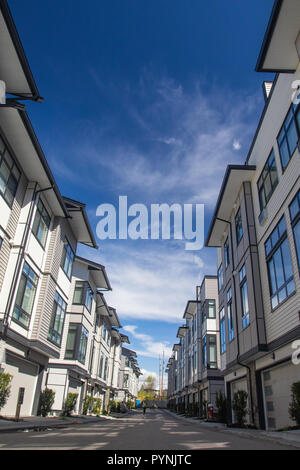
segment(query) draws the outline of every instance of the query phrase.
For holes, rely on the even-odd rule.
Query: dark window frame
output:
[[[76,281],[74,291],[73,300],[72,304],[74,305],[78,305],[83,306],[91,313],[92,309],[92,301],[94,297],[94,292],[90,285],[88,281]],[[80,285],[81,287],[80,291],[81,289],[80,301],[76,302],[74,300],[76,292],[76,290]],[[91,298],[90,307],[87,303],[86,300],[87,300],[87,296],[90,291],[92,294]]]
[[[16,298],[12,315],[12,321],[18,324],[27,330],[29,329],[32,313],[34,307],[39,279],[38,275],[35,272],[25,260],[23,267],[22,272],[20,279],[18,288]],[[31,283],[34,288],[34,294],[32,302],[31,311],[27,312],[22,306],[24,300],[26,288],[27,288],[28,282]],[[24,315],[28,320],[28,326],[23,321],[19,319],[20,317],[20,313]],[[21,283],[23,278],[25,278],[25,282],[22,288],[22,292],[20,296],[21,289]],[[19,318],[15,318],[15,312],[17,309],[19,312]],[[17,302],[19,295],[21,299],[21,305],[18,305]],[[33,280],[29,273],[34,273],[33,276],[37,279]],[[27,265],[29,272],[28,274],[25,270]]]
[[[277,186],[278,186],[279,180],[276,162],[275,153],[273,148],[270,153],[267,160],[265,165],[257,182],[257,186],[259,202],[261,213],[265,209],[273,194]],[[273,181],[272,174],[272,163],[275,163],[276,175],[276,179],[277,180]],[[266,191],[266,187],[267,179],[269,179],[271,190],[267,195]],[[265,204],[263,204],[261,195],[263,191]]]
[[[71,349],[67,349],[67,343],[66,346],[65,355],[64,359],[67,360],[74,360],[79,362],[85,365],[88,340],[88,330],[84,327],[82,323],[78,323],[72,322],[69,325],[67,340],[68,341],[69,334],[71,328],[76,328],[75,337],[74,347],[71,351]],[[79,354],[80,352],[82,338],[83,334],[86,337],[85,350],[84,358]]]
[[[250,324],[250,319],[249,298],[248,285],[247,281],[246,268],[245,263],[241,269],[240,268],[239,274],[240,288],[241,302],[241,306],[242,326],[243,330],[247,328]],[[245,312],[244,291],[246,285],[247,298],[248,310],[248,312]]]
[[[224,277],[223,264],[221,263],[218,270],[218,292],[219,292],[223,289],[224,285]],[[221,284],[220,281],[220,277],[222,280],[222,285],[219,284]]]
[[[73,249],[70,243],[69,242],[67,237],[65,237],[62,256],[61,265],[60,265],[63,271],[69,280],[71,280],[72,276],[73,269],[75,257],[75,254]],[[69,275],[68,270],[65,269],[65,267],[67,256],[70,256],[70,252],[72,254],[71,259],[72,257],[72,264],[70,272],[70,274]],[[70,262],[68,262],[68,267],[70,266]],[[69,251],[68,249],[69,247]]]
[[[229,238],[228,236],[224,244],[224,253],[225,265],[225,269],[227,269],[229,267],[230,263],[230,249],[229,242]]]
[[[0,175],[1,173],[1,167],[4,161],[9,171],[9,175],[8,179],[6,183],[4,183],[5,187],[4,193],[0,188],[0,194],[1,196],[11,209],[19,186],[22,173],[19,166],[16,162],[15,156],[3,135],[0,132],[0,144],[3,143],[3,152],[0,146]],[[15,181],[15,187],[12,193],[9,182],[13,180]],[[7,153],[12,161],[10,164],[7,159],[6,155]],[[19,173],[17,178],[13,173],[15,170]],[[7,195],[8,192],[10,192],[12,196],[11,198],[8,198]]]
[[[277,136],[277,142],[280,158],[282,173],[284,173],[289,165],[290,161],[291,161],[296,149],[299,142],[300,136],[300,125],[298,120],[299,118],[298,116],[300,112],[300,104],[298,105],[292,103],[287,112],[283,121],[283,123]],[[290,144],[287,138],[288,132],[291,128],[292,123],[294,123],[298,139],[293,150],[290,148]],[[282,157],[283,157],[281,150],[284,140],[286,143],[289,158],[286,166],[283,165],[283,161]],[[291,120],[287,123],[290,113],[292,114]],[[281,135],[284,130],[284,136]]]
[[[236,240],[237,246],[238,246],[243,238],[244,234],[242,218],[241,208],[240,206],[235,216],[235,226]]]
[[[54,303],[52,311],[52,315],[48,334],[48,340],[54,344],[59,347],[61,347],[62,339],[64,331],[65,318],[66,318],[67,303],[66,302],[58,292],[55,293]],[[60,332],[55,329],[55,325],[58,312],[58,309],[61,309],[63,313],[63,318],[62,323],[60,323],[61,332]]]
[[[300,273],[300,243],[299,238],[296,238],[296,232],[295,234],[296,228],[300,222],[300,190],[299,190],[296,195],[293,199],[289,206],[289,211],[293,233],[294,242],[298,264],[298,270]],[[295,204],[295,206],[297,202],[298,210],[294,215],[292,211],[294,203]]]
[[[51,223],[51,217],[42,200],[39,197],[39,200],[37,204],[35,216],[32,228],[32,232],[36,239],[42,247],[44,250],[46,245],[49,231]],[[47,227],[45,239],[44,244],[40,239],[38,236],[39,229],[41,224],[42,220],[44,221],[46,227]],[[37,219],[38,218],[39,218],[39,222],[36,227],[35,227]],[[46,217],[44,217],[43,212],[47,213],[46,214]],[[39,207],[40,203],[42,206],[41,210]],[[48,218],[48,223],[47,220],[47,216]]]

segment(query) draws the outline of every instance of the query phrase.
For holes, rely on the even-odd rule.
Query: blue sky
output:
[[[244,2],[237,0],[96,0],[25,0],[10,0],[10,5],[25,49],[40,91],[45,100],[43,104],[28,104],[27,108],[41,144],[63,195],[85,202],[94,230],[97,224],[96,207],[103,203],[117,204],[120,195],[127,195],[129,204],[180,203],[205,204],[205,228],[207,232],[226,166],[230,163],[244,163],[263,105],[261,83],[273,75],[256,74],[254,68],[274,0]],[[116,307],[123,326],[131,338],[131,348],[137,350],[140,367],[147,373],[158,373],[158,355],[164,351],[167,357],[176,339],[177,328],[183,322],[182,317],[187,300],[194,298],[196,286],[200,284],[204,274],[215,274],[215,251],[205,248],[197,252],[185,251],[183,242],[162,240],[135,241],[106,240],[99,243],[99,252],[81,246],[80,254],[105,264],[114,291],[107,296],[109,303]]]

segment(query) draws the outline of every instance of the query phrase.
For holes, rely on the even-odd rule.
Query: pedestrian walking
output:
[[[146,409],[147,407],[145,402],[143,402],[143,412],[144,416],[146,413]]]

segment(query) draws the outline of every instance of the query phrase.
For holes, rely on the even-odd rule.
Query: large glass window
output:
[[[91,312],[92,304],[93,297],[94,295],[93,291],[88,283],[84,281],[76,281],[75,287],[74,291],[73,304],[82,305],[83,305],[87,308],[89,312]]]
[[[229,239],[227,238],[224,245],[224,252],[225,264],[225,268],[227,268],[229,266],[230,262],[230,254],[229,243]]]
[[[290,216],[293,230],[294,238],[297,253],[298,265],[300,271],[300,192],[299,190],[296,196],[293,200],[290,206]]]
[[[65,316],[67,305],[60,295],[56,292],[55,297],[52,316],[51,322],[49,330],[48,339],[60,347],[61,345],[64,323]]]
[[[285,218],[283,217],[275,228],[265,244],[265,251],[269,277],[269,283],[272,309],[276,308],[281,303],[295,291],[295,285],[293,275],[292,265],[288,239],[287,236]]]
[[[284,171],[293,155],[297,145],[299,137],[299,107],[297,111],[297,105],[293,104],[290,109],[285,120],[281,130],[277,138],[280,154],[282,167],[283,171]]]
[[[13,320],[14,320],[20,323],[28,329],[30,321],[34,303],[38,280],[37,276],[27,263],[25,262],[17,294],[16,299],[15,305],[13,313]]]
[[[218,290],[221,291],[223,287],[224,280],[223,273],[223,265],[221,264],[218,270]]]
[[[16,165],[1,137],[0,138],[0,193],[4,198],[7,203],[11,206],[15,197],[17,189],[21,174]]]
[[[232,296],[232,289],[230,288],[227,292],[227,307],[228,327],[228,341],[231,342],[234,338],[234,324],[233,315]]]
[[[216,302],[213,298],[212,300],[208,300],[207,302],[208,314],[208,318],[212,319],[216,318]]]
[[[88,338],[88,331],[84,328],[82,324],[72,323],[69,326],[65,356],[65,359],[69,359],[76,360],[84,364],[85,362],[86,353]]]
[[[32,231],[35,236],[39,241],[43,247],[45,247],[46,241],[51,219],[41,199],[40,198],[38,203]]]
[[[219,314],[220,322],[220,336],[221,350],[221,354],[223,354],[226,350],[226,335],[225,316],[225,310],[226,309],[222,308]]]
[[[243,236],[243,229],[241,213],[241,210],[240,207],[236,215],[235,220],[236,236],[237,244],[239,244]]]
[[[240,271],[239,273],[240,287],[241,294],[242,310],[242,325],[243,329],[247,327],[250,323],[249,305],[248,296],[247,280],[246,275],[246,271],[245,264]]]
[[[202,357],[203,363],[204,368],[213,369],[217,368],[217,361],[216,340],[216,335],[206,335],[203,339],[202,353]]]
[[[102,353],[100,354],[99,369],[98,373],[99,377],[103,378],[102,377],[103,371],[104,358],[104,354]]]
[[[64,243],[62,261],[61,266],[64,271],[70,280],[71,277],[74,259],[75,256],[73,251],[69,243],[66,238]]]
[[[265,208],[273,193],[278,183],[278,177],[276,164],[274,151],[273,149],[268,159],[260,177],[257,184],[258,188],[260,207],[261,212]]]

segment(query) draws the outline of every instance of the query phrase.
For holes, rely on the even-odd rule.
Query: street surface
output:
[[[125,417],[113,420],[105,420],[95,423],[75,425],[69,425],[62,429],[45,430],[40,432],[34,431],[5,433],[0,433],[0,450],[127,450],[182,450],[186,451],[193,450],[215,450],[290,450],[294,448],[260,439],[247,438],[221,430],[214,430],[197,422],[186,421],[161,410],[148,410],[144,416],[142,410],[135,411]]]

